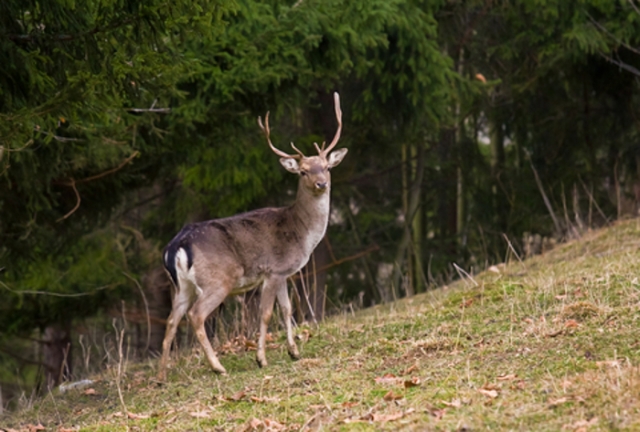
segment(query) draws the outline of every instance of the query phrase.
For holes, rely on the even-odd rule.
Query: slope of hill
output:
[[[254,363],[251,343],[228,344],[239,351],[220,356],[230,375],[215,376],[198,350],[175,357],[167,384],[160,385],[154,381],[155,361],[115,365],[90,387],[61,394],[56,390],[29,407],[0,419],[6,430],[81,430],[98,431],[129,430],[538,430],[560,431],[640,430],[640,249],[640,220],[630,220],[585,235],[581,240],[561,245],[549,253],[522,262],[515,260],[441,289],[391,304],[331,318],[317,328],[298,328],[302,360],[290,362],[281,332],[277,334],[267,355],[271,366],[261,370]]]

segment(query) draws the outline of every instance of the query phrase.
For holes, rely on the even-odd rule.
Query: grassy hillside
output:
[[[36,430],[41,425],[48,430],[176,430],[537,430],[561,431],[640,430],[640,225],[640,220],[631,220],[587,235],[580,241],[564,244],[542,256],[522,262],[516,260],[437,291],[395,303],[332,318],[317,328],[298,328],[303,359],[293,363],[287,357],[283,334],[277,333],[267,354],[271,366],[262,370],[256,367],[251,343],[228,343],[221,358],[230,375],[215,376],[198,350],[175,357],[167,384],[160,385],[154,381],[155,363],[121,365],[127,369],[119,373],[116,365],[89,388],[60,393],[56,390],[26,410],[0,419],[0,424],[19,430]]]

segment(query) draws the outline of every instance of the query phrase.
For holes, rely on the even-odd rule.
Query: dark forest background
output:
[[[86,0],[5,0],[0,3],[0,390],[0,407],[15,406],[64,379],[76,379],[109,363],[119,335],[126,329],[128,357],[145,358],[158,352],[170,306],[170,287],[161,265],[161,250],[186,222],[225,216],[259,207],[287,205],[293,200],[296,179],[282,169],[257,126],[256,118],[270,110],[273,141],[285,151],[290,140],[307,153],[336,132],[331,93],[340,92],[345,125],[340,146],[349,147],[349,155],[333,173],[332,212],[329,230],[305,273],[291,282],[298,323],[322,319],[325,314],[367,306],[426,291],[458,277],[461,272],[477,272],[493,264],[534,254],[619,218],[637,215],[640,198],[640,2],[634,0],[421,1],[417,0],[234,0]],[[255,292],[241,302],[228,301],[215,332],[219,343],[242,334],[251,337]]]

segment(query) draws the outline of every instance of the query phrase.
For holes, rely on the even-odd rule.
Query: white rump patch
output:
[[[196,279],[196,273],[195,266],[188,267],[188,257],[186,251],[181,247],[176,254],[175,261],[176,272],[181,289],[186,292],[192,292],[195,288],[195,295],[200,296],[203,291],[197,284]]]

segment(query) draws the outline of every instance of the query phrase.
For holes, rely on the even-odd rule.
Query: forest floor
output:
[[[553,251],[521,262],[516,259],[449,286],[390,304],[333,317],[318,326],[297,328],[302,359],[294,363],[288,359],[282,331],[275,334],[266,355],[271,364],[263,370],[255,366],[253,342],[237,339],[226,344],[221,360],[229,374],[221,377],[213,374],[198,348],[174,357],[167,382],[161,385],[154,380],[156,361],[123,364],[95,377],[92,386],[60,393],[57,389],[21,411],[0,417],[0,429],[25,431],[214,430],[276,431],[303,430],[504,430],[569,431],[640,430],[640,219],[635,219],[586,234],[581,240],[559,245]]]

